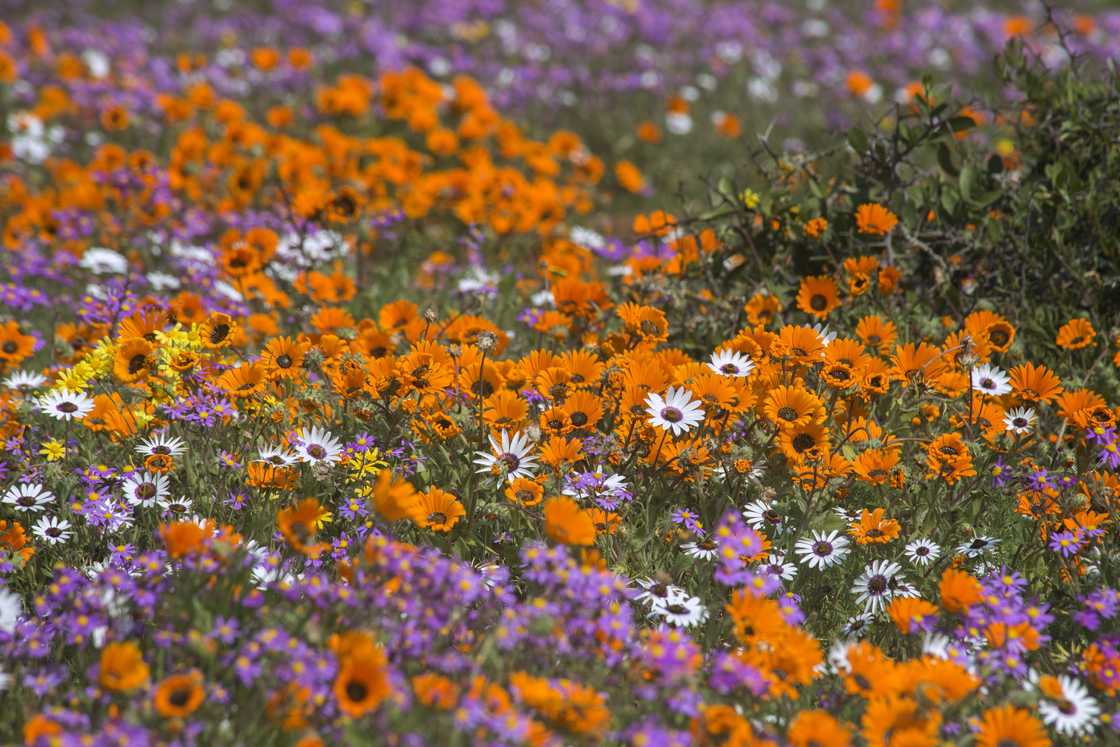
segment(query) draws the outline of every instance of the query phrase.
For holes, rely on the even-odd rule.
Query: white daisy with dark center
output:
[[[714,559],[716,557],[718,546],[716,542],[708,538],[704,538],[682,544],[681,548],[688,557],[706,561]]]
[[[720,375],[732,377],[747,377],[756,366],[747,355],[728,349],[723,349],[712,353],[708,367],[714,372]]]
[[[143,456],[164,455],[174,457],[180,456],[185,450],[185,443],[181,438],[171,436],[165,432],[156,434],[152,437],[144,440],[135,447],[135,451]]]
[[[316,426],[299,433],[299,443],[296,449],[296,455],[301,462],[315,464],[333,464],[339,461],[343,448],[342,443],[329,432]]]
[[[923,567],[927,566],[941,555],[941,548],[935,543],[928,539],[922,538],[913,541],[906,545],[905,549],[905,553],[908,559],[916,565]]]
[[[37,408],[42,412],[58,420],[69,421],[75,419],[81,420],[93,410],[94,404],[93,399],[84,393],[77,393],[66,390],[59,390],[49,393],[38,399]]]
[[[993,397],[1001,396],[1010,392],[1011,388],[1008,375],[997,367],[987,364],[975,367],[971,371],[971,383],[973,389]]]
[[[708,616],[708,611],[699,598],[685,594],[679,598],[662,600],[652,603],[650,612],[651,616],[658,618],[671,625],[678,627],[692,627],[705,621]]]
[[[1033,409],[1025,407],[1010,409],[1004,417],[1004,425],[1007,432],[1022,435],[1030,432],[1037,416]]]
[[[41,517],[33,527],[33,534],[42,541],[48,544],[60,544],[65,542],[72,536],[71,525],[69,521],[55,517]]]
[[[798,540],[795,546],[795,550],[801,561],[808,564],[811,568],[826,569],[842,562],[849,552],[849,540],[835,530],[827,533],[815,530],[810,535]]]
[[[34,483],[23,483],[18,485],[14,485],[8,489],[3,498],[4,503],[12,506],[18,510],[34,513],[40,513],[55,500],[55,496],[41,485]]]
[[[12,390],[29,391],[41,386],[47,381],[46,377],[38,373],[27,371],[14,371],[5,381],[5,387]]]
[[[1099,719],[1100,707],[1096,699],[1092,697],[1083,683],[1069,676],[1063,675],[1056,677],[1061,691],[1057,698],[1047,691],[1044,698],[1040,700],[1037,707],[1042,720],[1060,734],[1068,736],[1091,733],[1095,728]]]
[[[691,392],[685,388],[670,387],[664,397],[652,392],[647,395],[645,402],[650,418],[650,424],[667,431],[671,431],[674,436],[690,431],[703,421],[705,414],[698,400],[693,400]]]
[[[771,533],[782,528],[783,524],[783,517],[768,501],[757,500],[748,504],[743,510],[743,515],[749,525],[754,529]]]
[[[635,580],[642,590],[633,597],[634,601],[642,602],[652,607],[658,604],[666,604],[689,598],[688,593],[682,588],[666,582],[650,578]]]
[[[157,504],[169,494],[169,478],[164,475],[152,473],[136,472],[126,478],[123,486],[124,494],[129,503],[134,506],[149,507]]]
[[[989,537],[979,536],[969,541],[957,546],[957,553],[964,555],[969,559],[973,559],[981,556],[988,550],[998,544],[999,540]]]
[[[503,472],[510,482],[518,478],[531,476],[536,467],[536,457],[531,455],[532,447],[527,436],[517,431],[512,436],[504,429],[500,435],[500,439],[489,436],[492,452],[476,452],[473,463],[480,466],[476,473]]]
[[[852,587],[852,593],[855,594],[857,603],[862,604],[866,613],[875,614],[883,610],[898,591],[900,581],[896,578],[902,567],[893,561],[878,560],[871,563],[856,580]]]

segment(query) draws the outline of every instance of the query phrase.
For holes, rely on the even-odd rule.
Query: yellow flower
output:
[[[65,446],[58,439],[52,439],[43,443],[39,453],[42,456],[49,462],[59,461],[65,456],[66,452]]]
[[[759,195],[751,189],[746,189],[740,193],[740,198],[744,205],[749,209],[753,209],[757,207],[760,201]]]

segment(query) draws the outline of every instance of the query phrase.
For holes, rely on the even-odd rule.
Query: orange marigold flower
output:
[[[856,215],[857,227],[860,233],[883,236],[891,232],[898,222],[897,216],[887,208],[877,203],[866,203],[860,205],[857,209]]]
[[[103,649],[101,654],[98,680],[101,686],[108,690],[123,692],[135,689],[143,685],[148,679],[149,669],[144,661],[139,647],[134,641],[108,643]]]
[[[900,533],[900,523],[896,520],[883,518],[885,508],[878,508],[873,511],[863,510],[859,519],[850,526],[849,532],[859,544],[882,544],[887,543],[898,537]],[[892,452],[896,450],[886,450]]]
[[[1013,390],[1021,400],[1029,402],[1048,403],[1054,400],[1063,390],[1061,380],[1049,369],[1043,365],[1036,366],[1030,362],[1013,367],[1009,372],[1010,382]]]
[[[17,322],[9,321],[0,326],[0,370],[6,364],[16,365],[33,353],[35,345],[35,338],[21,333]]]
[[[519,506],[528,507],[538,505],[543,501],[544,489],[539,482],[525,477],[521,477],[514,480],[505,490],[505,495],[509,501]]]
[[[157,712],[166,717],[173,718],[185,718],[199,708],[205,698],[202,674],[195,669],[188,673],[173,675],[166,678],[158,685],[153,696],[153,702]]]
[[[927,445],[927,464],[931,476],[940,476],[951,486],[964,477],[975,476],[976,473],[968,449],[959,433],[949,433],[938,437]]]
[[[383,518],[390,522],[407,518],[419,525],[425,521],[426,517],[423,512],[423,507],[414,487],[408,482],[404,480],[395,480],[390,471],[387,469],[380,472],[373,493],[373,501],[374,507]]]
[[[421,527],[437,532],[448,533],[466,513],[464,506],[455,496],[448,492],[435,487],[430,487],[426,492],[420,495],[421,513],[425,518],[419,523]]]
[[[386,655],[379,645],[363,646],[343,657],[340,663],[340,671],[335,681],[333,690],[340,710],[346,715],[352,718],[358,718],[376,709],[391,693]]]
[[[309,557],[316,558],[329,547],[328,543],[314,542],[317,531],[323,522],[329,520],[330,515],[314,497],[302,500],[295,506],[282,509],[277,514],[277,528],[292,548]]]
[[[937,607],[928,601],[913,597],[897,597],[892,602],[888,610],[890,616],[900,631],[904,634],[909,634],[913,631],[925,629],[928,620],[937,615]]]
[[[807,222],[804,228],[804,233],[811,238],[818,239],[826,232],[829,226],[828,219],[821,217],[815,217]]]
[[[1056,340],[1057,345],[1061,348],[1067,350],[1077,350],[1085,348],[1093,344],[1096,334],[1095,330],[1089,320],[1082,318],[1076,318],[1070,320],[1059,329]]]
[[[545,531],[549,538],[560,544],[579,546],[589,546],[595,543],[596,531],[592,517],[571,498],[561,496],[548,499],[544,504]]]
[[[950,568],[943,573],[939,586],[941,605],[945,610],[951,613],[964,612],[982,599],[982,587],[976,578],[965,572]]]
[[[195,521],[181,521],[161,525],[159,531],[169,554],[172,558],[181,558],[200,551],[206,536],[206,530]]]
[[[1006,747],[1010,745],[1017,747],[1049,747],[1052,743],[1043,725],[1030,711],[1009,705],[988,709],[981,718],[980,729],[976,736],[976,747]]]
[[[851,742],[850,730],[841,722],[825,711],[815,709],[802,711],[791,721],[787,735],[791,747],[848,747]]]
[[[802,279],[797,299],[797,305],[799,309],[820,319],[826,318],[839,304],[839,299],[836,285],[832,278],[825,276],[810,276]]]
[[[615,176],[621,186],[628,191],[632,193],[636,193],[641,192],[646,185],[645,178],[635,164],[627,160],[622,160],[617,163],[615,167]]]

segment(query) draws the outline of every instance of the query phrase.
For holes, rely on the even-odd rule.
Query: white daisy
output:
[[[924,538],[913,541],[906,545],[905,550],[905,554],[910,561],[916,565],[923,567],[927,566],[941,555],[941,548],[931,540]]]
[[[812,327],[817,334],[822,346],[826,347],[832,343],[837,337],[837,333],[831,330],[827,324],[821,323],[815,323]]]
[[[653,603],[650,612],[651,616],[658,617],[667,623],[679,627],[692,627],[702,623],[708,618],[708,611],[699,598],[685,594],[681,598],[663,600]]]
[[[784,518],[778,511],[773,508],[771,503],[761,500],[757,500],[748,504],[743,510],[743,515],[749,525],[756,530],[765,531],[772,534],[784,527]]]
[[[1033,409],[1024,407],[1009,410],[1004,417],[1004,423],[1006,431],[1015,434],[1025,434],[1031,431],[1037,416]]]
[[[957,547],[956,552],[965,556],[970,559],[974,559],[980,557],[989,549],[998,544],[999,540],[991,537],[978,536],[970,541],[963,543]]]
[[[635,580],[643,590],[633,598],[637,601],[642,602],[650,606],[661,604],[666,604],[688,598],[688,594],[683,588],[670,584],[658,581],[651,578]]]
[[[826,659],[827,663],[835,672],[842,673],[850,671],[850,664],[848,656],[849,649],[857,642],[853,639],[848,640],[842,639],[837,639],[832,644],[829,649]]]
[[[23,483],[9,487],[3,498],[3,502],[13,506],[17,509],[34,513],[42,512],[55,500],[55,496],[41,485],[34,483]]]
[[[1061,699],[1053,700],[1046,696],[1038,703],[1038,710],[1044,722],[1063,735],[1073,735],[1090,733],[1095,729],[1100,712],[1100,705],[1089,693],[1085,685],[1071,677],[1063,675],[1056,677],[1061,688]]]
[[[865,612],[861,612],[849,618],[846,622],[843,628],[843,635],[849,638],[862,638],[866,633],[874,619],[872,614]]]
[[[299,462],[299,457],[295,454],[282,446],[279,445],[275,446],[269,446],[261,449],[259,456],[258,461],[266,462],[274,466],[290,466]]]
[[[165,431],[145,440],[135,447],[135,451],[143,456],[164,455],[177,457],[185,451],[185,442],[180,438],[168,435]]]
[[[113,250],[103,247],[89,247],[83,254],[80,261],[80,266],[96,274],[125,274],[128,269],[128,259],[123,255]]]
[[[723,349],[712,353],[708,367],[717,374],[732,377],[748,377],[755,365],[748,356],[729,349]]]
[[[6,388],[14,390],[27,391],[35,389],[44,384],[47,380],[45,376],[34,372],[26,371],[14,371],[5,381]]]
[[[16,625],[23,614],[23,604],[21,598],[16,594],[6,588],[0,588],[0,630],[10,634],[15,630]]]
[[[810,567],[822,570],[841,563],[849,552],[849,540],[835,530],[828,533],[814,530],[810,536],[798,540],[795,546],[795,551],[800,557],[801,562],[807,563]]]
[[[135,472],[127,477],[123,486],[125,497],[132,506],[149,507],[157,504],[166,499],[169,492],[169,479],[165,475],[141,472]]]
[[[51,392],[38,399],[37,406],[40,411],[56,419],[67,421],[74,419],[82,419],[93,410],[94,404],[93,399],[84,393],[75,393],[64,389]]]
[[[181,497],[177,499],[161,499],[157,503],[165,515],[174,515],[177,520],[182,520],[193,510],[193,504],[190,498],[185,497]]]
[[[314,425],[310,429],[299,432],[299,444],[296,449],[296,454],[300,461],[313,464],[333,464],[338,462],[343,449],[342,443],[329,432]]]
[[[855,581],[852,588],[852,593],[856,595],[856,601],[864,606],[865,613],[875,614],[884,609],[896,593],[898,583],[895,578],[902,568],[896,562],[883,560],[878,560],[871,563]]]
[[[791,581],[797,576],[798,569],[795,564],[787,562],[783,554],[779,553],[770,553],[765,559],[761,561],[759,568],[762,572],[770,574],[784,581]]]
[[[926,632],[923,638],[922,647],[922,653],[925,655],[931,655],[943,659],[950,659],[952,643],[949,638],[941,634]]]
[[[709,561],[716,557],[718,546],[713,540],[705,538],[683,544],[681,548],[684,552],[686,556],[697,559]]]
[[[510,482],[520,477],[528,477],[532,475],[535,468],[536,457],[530,455],[532,447],[527,436],[516,431],[511,438],[507,431],[503,430],[498,441],[492,436],[488,437],[492,448],[492,453],[482,452],[475,452],[476,458],[473,463],[480,466],[475,473],[483,473],[504,470]]]
[[[652,392],[647,395],[645,402],[651,425],[672,432],[674,436],[691,430],[703,421],[705,414],[698,401],[693,400],[691,392],[683,388],[670,387],[663,399],[661,395]]]
[[[973,389],[994,397],[1004,395],[1011,391],[1008,375],[997,367],[987,364],[971,369],[971,383]]]
[[[36,523],[33,528],[34,535],[44,542],[50,544],[57,544],[64,543],[72,537],[71,525],[69,521],[55,517],[42,517]]]

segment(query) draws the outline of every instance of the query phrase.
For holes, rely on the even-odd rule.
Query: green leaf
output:
[[[975,128],[976,122],[973,118],[966,116],[956,116],[949,119],[947,124],[951,130],[955,133],[963,132]]]
[[[858,153],[861,154],[867,151],[869,147],[869,142],[866,134],[861,128],[852,128],[847,134],[847,139],[852,148]]]
[[[976,184],[977,174],[975,167],[970,164],[966,164],[962,169],[959,178],[959,184],[961,196],[967,201],[971,200],[972,191]]]
[[[938,162],[942,169],[948,174],[953,177],[959,176],[959,171],[954,163],[952,159],[952,154],[947,144],[943,142],[938,145],[937,156]]]

